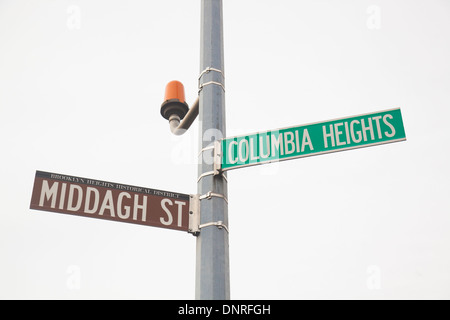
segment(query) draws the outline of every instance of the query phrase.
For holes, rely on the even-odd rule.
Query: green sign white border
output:
[[[225,172],[236,169],[280,162],[290,160],[303,158],[339,152],[376,146],[400,142],[407,141],[406,134],[404,138],[382,141],[355,146],[347,147],[325,151],[321,151],[314,153],[290,156],[273,160],[262,161],[257,163],[244,164],[226,168],[222,168],[222,157],[224,157],[222,143],[226,140],[241,138],[248,136],[280,131],[309,126],[344,120],[352,118],[363,117],[381,113],[385,113],[393,111],[400,111],[400,115],[402,116],[402,124],[404,130],[403,114],[400,108],[392,108],[384,110],[356,115],[316,122],[270,130],[254,132],[249,134],[232,136],[220,140],[218,144],[215,145],[215,152],[217,161],[215,163],[215,171]]]

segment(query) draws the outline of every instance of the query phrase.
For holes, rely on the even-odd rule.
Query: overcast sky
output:
[[[450,132],[450,0],[339,0],[224,0],[227,136],[233,136],[401,107],[408,141],[404,142],[229,171],[229,192],[231,295],[232,299],[293,299],[326,298],[391,299],[450,298]],[[196,99],[200,46],[200,0],[137,1],[99,0],[0,0],[0,260],[0,298],[80,298],[194,299],[195,282],[195,238],[184,232],[29,210],[35,171],[39,170],[190,194],[197,191],[198,123],[181,138],[174,137],[159,112],[166,83],[177,78],[185,84],[188,103]]]

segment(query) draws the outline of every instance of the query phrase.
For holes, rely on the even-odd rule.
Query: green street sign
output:
[[[393,109],[384,111],[339,119],[269,131],[223,139],[221,143],[222,157],[220,170],[225,171],[237,168],[298,158],[347,150],[403,141],[407,140],[400,109]]]

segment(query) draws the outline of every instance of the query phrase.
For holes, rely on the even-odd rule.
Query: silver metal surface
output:
[[[210,146],[212,142],[221,138],[221,137],[203,138],[210,137],[210,131],[220,132],[222,137],[226,136],[224,77],[223,18],[223,0],[201,0],[201,50],[199,92],[200,98],[199,113],[200,117],[199,126],[199,151]],[[228,232],[224,232],[218,228],[204,227],[214,221],[218,221],[214,224],[223,229],[228,225],[228,205],[224,198],[213,197],[209,201],[200,201],[200,224],[203,228],[197,238],[196,281],[196,299],[207,300],[230,300],[229,253],[229,243]],[[200,161],[198,168],[198,194],[203,195],[210,191],[227,197],[227,183],[223,175],[215,175],[214,165],[213,161]],[[221,72],[202,72],[209,68],[223,71]]]
[[[182,122],[179,116],[175,115],[171,116],[169,120],[171,132],[176,135],[183,135],[190,127],[199,114],[199,98],[197,98],[192,106],[184,118]]]

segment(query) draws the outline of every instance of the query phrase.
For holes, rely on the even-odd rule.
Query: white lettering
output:
[[[229,159],[228,158],[230,164],[236,164],[238,161],[238,157],[236,156],[233,158],[231,158],[234,154],[234,150],[233,146],[238,146],[238,145],[237,141],[231,141],[229,145],[229,153],[228,153],[230,158]]]
[[[278,139],[275,139],[275,137],[272,133],[271,138],[272,152],[272,156],[280,155],[284,155],[283,146],[283,139],[282,134],[280,134],[278,135]]]
[[[362,140],[362,136],[360,131],[356,131],[358,138],[355,137],[355,135],[354,124],[356,123],[360,124],[361,123],[357,120],[353,120],[350,124],[350,130],[353,142],[356,143],[360,143]]]
[[[248,139],[242,139],[239,143],[238,151],[239,157],[239,161],[243,163],[247,162],[249,158],[249,142],[246,140]],[[244,158],[243,151],[243,146],[245,144],[246,153]]]
[[[367,131],[370,131],[371,137],[372,140],[376,139],[374,137],[373,125],[372,124],[371,118],[368,119],[368,126],[366,127],[364,120],[365,119],[361,119],[362,131],[364,139],[364,141],[368,141],[367,135]]]
[[[341,142],[339,136],[340,138],[340,134],[341,136],[343,132],[341,131],[339,131],[339,127],[343,126],[344,125],[341,121],[341,123],[338,123],[334,124],[335,133],[336,137],[336,142],[337,146],[342,146],[347,144],[345,142]]]
[[[119,218],[124,219],[128,219],[130,216],[130,206],[123,206],[124,211],[125,209],[125,214],[122,213],[122,202],[124,197],[131,199],[131,195],[129,193],[125,192],[121,192],[118,197],[117,204],[117,214]]]
[[[326,130],[326,126],[323,126],[323,132],[325,148],[328,148],[328,138],[331,138],[331,143],[332,147],[335,147],[335,142],[334,138],[333,125],[330,125],[330,133],[327,133]]]
[[[186,203],[184,202],[179,201],[175,201],[175,204],[179,205],[178,206],[178,227],[181,227],[182,225],[182,210],[184,205],[186,205]]]
[[[254,154],[255,153],[254,146],[254,139],[252,138],[250,138],[250,160],[252,161],[256,161],[260,159],[261,158],[257,155],[256,157]]]
[[[263,315],[265,314],[270,315],[270,305],[222,305],[222,314],[225,315],[250,315],[254,314],[255,315]]]
[[[81,208],[83,197],[83,191],[81,187],[77,185],[71,184],[69,190],[69,195],[68,199],[67,210],[72,211],[77,211]],[[73,205],[74,195],[74,191],[77,190],[78,195],[77,202],[75,206]]]
[[[196,307],[188,306],[188,304],[186,304],[185,307],[179,307],[178,315],[202,315],[208,318],[210,317],[213,307]]]
[[[168,218],[167,221],[162,218],[161,216],[160,221],[163,225],[169,226],[173,223],[173,219],[172,214],[168,208],[167,209],[166,204],[173,205],[172,201],[169,199],[163,199],[161,202],[161,206],[167,215]]]
[[[300,151],[300,143],[299,134],[298,130],[295,131],[296,143],[296,152],[299,153]]]
[[[302,143],[302,147],[301,152],[304,152],[305,148],[305,146],[309,146],[311,152],[312,151],[314,150],[309,133],[307,129],[304,129]]]
[[[294,141],[295,137],[293,132],[289,132],[289,131],[284,133],[284,140],[285,154],[287,155],[291,154],[295,152],[295,143]]]
[[[108,209],[110,212],[111,217],[115,217],[115,212],[114,207],[112,194],[111,190],[107,190],[100,209],[99,215],[103,215],[105,210]]]
[[[142,211],[142,221],[145,222],[146,220],[147,202],[147,196],[143,196],[143,202],[141,206],[139,203],[139,195],[137,194],[135,194],[134,199],[133,216],[133,220],[137,220],[137,214],[139,209],[143,210]]]
[[[67,184],[66,183],[62,183],[62,186],[60,196],[59,209],[63,209],[64,207],[65,196],[66,192],[66,188]]]
[[[51,208],[55,208],[56,204],[56,200],[58,189],[59,182],[54,182],[51,188],[50,188],[47,180],[43,180],[40,198],[39,206],[43,208],[44,204],[45,198],[48,202],[51,198]]]
[[[390,138],[394,137],[396,133],[396,131],[393,125],[387,121],[387,118],[393,119],[393,116],[389,114],[388,114],[383,117],[383,121],[386,125],[390,127],[391,131],[391,133],[385,132],[385,135]]]
[[[383,117],[380,116],[375,117],[371,118],[376,121],[377,130],[378,134],[378,138],[381,139],[382,139],[382,135],[380,123],[380,119]]]
[[[351,142],[350,137],[349,126],[348,122],[345,122],[345,128],[346,132],[347,144],[350,144]]]
[[[223,305],[222,312],[223,315],[227,315],[229,314],[231,309],[229,305]]]
[[[93,214],[97,211],[99,204],[99,199],[100,197],[99,192],[96,188],[88,187],[87,188],[86,192],[86,196],[84,212],[89,214]],[[89,207],[91,199],[91,193],[94,193],[95,197],[93,207],[91,210]]]
[[[270,138],[267,134],[266,139],[266,146],[267,154],[264,154],[263,149],[264,149],[263,146],[264,145],[263,138],[264,137],[260,136],[260,144],[259,142],[260,148],[260,154],[261,158],[266,159],[270,156]]]

